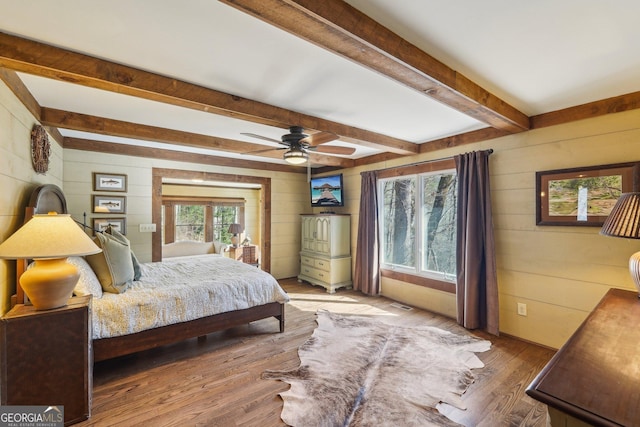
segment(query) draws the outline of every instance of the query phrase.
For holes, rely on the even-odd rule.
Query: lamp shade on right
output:
[[[625,238],[640,239],[640,192],[632,192],[630,193],[623,193],[607,218],[601,229],[600,234],[608,236]]]

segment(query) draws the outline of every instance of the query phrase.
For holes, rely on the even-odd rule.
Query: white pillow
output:
[[[67,257],[67,262],[75,266],[80,274],[80,277],[74,289],[74,294],[78,296],[91,295],[95,298],[101,298],[103,294],[102,287],[94,271],[85,259],[81,257]]]

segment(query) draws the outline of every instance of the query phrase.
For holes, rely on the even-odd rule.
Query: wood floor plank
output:
[[[286,306],[286,331],[278,334],[278,322],[274,319],[267,319],[208,335],[205,340],[194,339],[168,346],[98,363],[94,366],[94,385],[92,417],[78,426],[255,426],[259,427],[284,426],[280,418],[282,399],[277,395],[290,387],[281,381],[260,379],[262,372],[269,369],[281,370],[296,368],[299,364],[297,349],[310,337],[317,325],[315,313],[319,310],[327,310],[341,314],[371,316],[392,324],[415,326],[434,326],[456,333],[471,333],[492,342],[492,349],[478,355],[486,367],[475,371],[476,380],[462,398],[469,409],[465,411],[442,404],[442,412],[464,426],[511,426],[546,427],[546,407],[530,398],[524,392],[526,387],[552,356],[554,351],[507,337],[494,337],[481,332],[466,331],[450,319],[418,309],[406,310],[392,306],[393,301],[380,297],[367,297],[355,291],[340,289],[334,294],[327,294],[323,289],[291,280],[280,281],[293,300]]]

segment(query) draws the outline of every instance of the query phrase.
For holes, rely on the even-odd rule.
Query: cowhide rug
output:
[[[474,380],[471,369],[485,366],[473,353],[487,351],[492,343],[470,336],[458,335],[433,327],[408,327],[394,326],[366,317],[340,315],[320,310],[317,314],[318,326],[308,341],[299,348],[300,367],[289,371],[267,371],[262,374],[264,379],[278,379],[291,384],[290,390],[280,394],[285,402],[281,417],[286,424],[299,427],[328,426],[460,426],[437,411],[436,407],[441,401],[465,410],[460,397]]]

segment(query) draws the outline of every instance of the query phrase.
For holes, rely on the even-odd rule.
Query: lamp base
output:
[[[44,259],[36,260],[34,265],[25,271],[20,278],[20,283],[25,293],[30,300],[36,310],[47,310],[61,307],[66,305],[79,278],[79,274],[76,267],[66,262],[65,258],[59,259]]]
[[[629,262],[629,270],[635,285],[639,293],[639,299],[640,297],[640,252],[636,252],[630,257]]]

